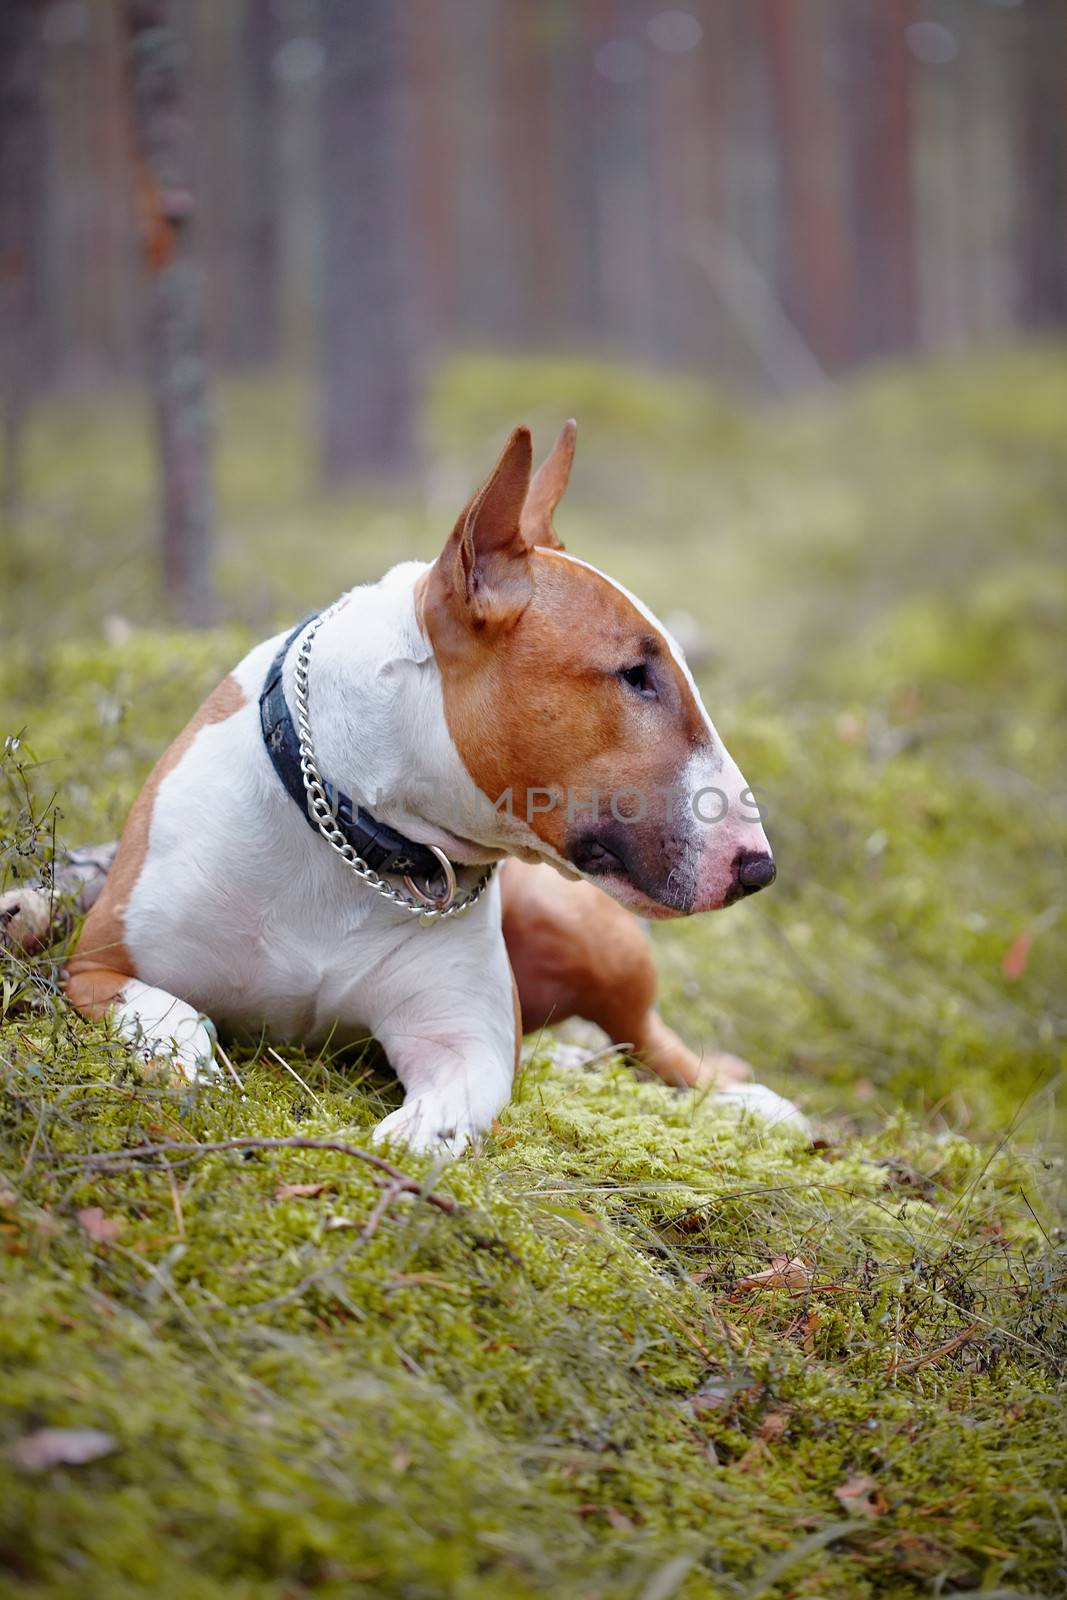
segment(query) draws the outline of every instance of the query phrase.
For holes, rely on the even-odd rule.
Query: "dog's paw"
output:
[[[148,1081],[168,1087],[182,1087],[206,1084],[217,1085],[224,1081],[217,1063],[211,1057],[201,1057],[191,1061],[180,1052],[168,1052],[157,1045],[140,1053],[142,1076]]]
[[[756,1116],[771,1129],[788,1129],[809,1137],[812,1131],[809,1121],[796,1105],[762,1084],[749,1082],[734,1084],[715,1093],[713,1104],[734,1106],[741,1112]]]
[[[421,1096],[409,1097],[401,1107],[383,1119],[373,1130],[371,1136],[373,1142],[403,1143],[415,1153],[436,1153],[454,1157],[460,1156],[487,1129],[475,1121],[468,1110],[459,1111],[443,1096],[427,1093]]]
[[[701,1057],[700,1070],[695,1086],[699,1089],[710,1089],[714,1091],[726,1091],[737,1085],[747,1084],[753,1077],[753,1068],[746,1060],[730,1053],[708,1051]]]
[[[201,1021],[192,1029],[187,1029],[183,1038],[162,1040],[143,1037],[135,1045],[135,1052],[141,1064],[141,1070],[146,1079],[169,1086],[190,1086],[202,1084],[217,1084],[223,1081],[223,1075],[214,1054],[214,1027],[209,1022]]]

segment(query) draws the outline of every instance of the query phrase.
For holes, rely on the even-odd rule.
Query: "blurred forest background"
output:
[[[307,381],[316,473],[326,484],[359,478],[410,485],[426,451],[426,389],[455,351],[582,351],[714,379],[725,394],[748,400],[817,392],[871,357],[941,354],[1058,326],[1067,318],[1067,10],[1060,0],[708,0],[679,10],[637,0],[124,0],[7,0],[0,25],[0,270],[4,395],[3,502],[10,517],[21,498],[22,432],[33,408],[55,396],[93,399],[150,374],[173,476],[166,578],[178,610],[201,622],[215,612],[209,563],[215,522],[208,379],[284,370]]]

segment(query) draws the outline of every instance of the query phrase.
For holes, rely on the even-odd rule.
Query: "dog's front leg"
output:
[[[404,1104],[376,1126],[374,1138],[402,1141],[415,1150],[440,1149],[456,1155],[489,1128],[510,1097],[522,1036],[517,1001],[502,939],[487,970],[473,969],[462,982],[454,970],[428,982],[426,988],[385,1007],[373,1030],[406,1092]]]
[[[492,1041],[463,1030],[443,1029],[436,1018],[378,1031],[391,1065],[405,1088],[405,1104],[380,1122],[374,1131],[375,1139],[397,1140],[418,1151],[438,1149],[457,1155],[488,1128],[509,1099],[514,1076],[516,1051],[513,1040]]]
[[[390,1062],[406,1090],[405,1103],[375,1127],[374,1139],[400,1141],[417,1151],[440,1149],[456,1156],[489,1127],[510,1096],[514,1072],[513,1052],[506,1058],[477,1041],[453,1036],[434,1037],[430,1032],[425,1037],[386,1041]]]
[[[99,967],[87,966],[69,975],[65,986],[68,999],[83,1015],[93,1018],[109,1015],[117,1032],[131,1043],[146,1067],[156,1068],[185,1081],[213,1080],[218,1076],[211,1025],[195,1008],[164,990],[127,975]]]

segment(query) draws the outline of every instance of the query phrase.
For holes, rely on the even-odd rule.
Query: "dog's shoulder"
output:
[[[109,872],[103,890],[89,913],[76,951],[67,966],[71,976],[101,966],[119,974],[136,975],[134,962],[127,945],[125,915],[128,902],[141,876],[148,852],[150,831],[160,785],[177,768],[203,728],[227,721],[249,704],[249,697],[235,673],[229,674],[219,683],[156,763],[131,808],[112,867]]]

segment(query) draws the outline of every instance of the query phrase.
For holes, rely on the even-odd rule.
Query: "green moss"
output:
[[[297,1062],[316,1100],[270,1063],[239,1062],[246,1089],[180,1096],[136,1083],[101,1030],[9,1026],[5,1138],[24,1168],[5,1212],[5,1318],[0,1337],[7,1440],[39,1424],[102,1427],[119,1442],[113,1456],[39,1480],[7,1471],[0,1546],[49,1592],[77,1592],[86,1572],[145,1588],[186,1562],[207,1580],[379,1594],[641,1593],[681,1550],[694,1560],[680,1593],[713,1596],[760,1571],[769,1557],[841,1518],[834,1491],[859,1473],[876,1479],[882,1516],[858,1520],[790,1578],[793,1593],[820,1593],[825,1568],[841,1593],[918,1593],[934,1573],[968,1585],[987,1577],[1050,1586],[1062,1554],[1051,1503],[1063,1424],[1054,1386],[1065,1321],[1048,1293],[1055,1265],[1042,1232],[1050,1174],[1017,1151],[989,1156],[962,1139],[935,1138],[900,1119],[875,1138],[812,1151],[614,1067],[566,1072],[536,1060],[485,1153],[442,1171],[406,1160],[468,1208],[458,1220],[401,1199],[365,1247],[335,1219],[364,1222],[377,1193],[366,1167],[324,1152],[222,1153],[188,1165],[95,1175],[79,1158],[148,1137],[333,1136],[356,1140],[382,1109],[379,1092],[336,1064]],[[815,1264],[813,1292],[796,1297],[735,1287],[779,1253]],[[74,1219],[90,1203],[125,1224],[116,1244],[91,1244]],[[279,1181],[333,1183],[315,1199],[275,1199]]]
[[[706,390],[586,362],[463,361],[440,374],[429,422],[443,474],[407,506],[313,493],[305,392],[295,384],[238,386],[222,394],[222,583],[231,625],[197,636],[153,628],[147,448],[133,405],[43,413],[31,436],[29,500],[14,545],[21,608],[0,668],[1,734],[22,734],[0,769],[4,882],[47,864],[53,843],[109,837],[163,745],[253,638],[403,555],[433,553],[486,454],[485,435],[529,415],[546,431],[574,409],[583,429],[578,476],[559,526],[570,544],[668,611],[683,605],[710,644],[700,672],[712,713],[744,770],[763,790],[781,876],[773,892],[729,913],[656,930],[666,1015],[692,1042],[736,1049],[823,1120],[818,1146],[777,1137],[611,1063],[567,1072],[542,1039],[494,1136],[479,1155],[444,1168],[397,1156],[464,1206],[456,1218],[404,1196],[365,1245],[358,1235],[379,1193],[366,1166],[327,1152],[247,1152],[102,1173],[86,1157],[149,1139],[326,1136],[358,1141],[398,1096],[379,1060],[290,1057],[307,1090],[268,1058],[233,1054],[245,1087],[180,1094],[140,1083],[118,1042],[66,1012],[51,981],[63,952],[0,973],[0,1295],[0,1588],[47,1595],[514,1597],[908,1596],[965,1589],[1052,1596],[1064,1588],[1062,1066],[1064,695],[1060,653],[1067,598],[1057,554],[1067,497],[1059,419],[1067,408],[1067,356],[1035,348],[924,370],[883,370],[818,406],[742,416]],[[43,1425],[104,1428],[118,1447],[93,1464],[22,1475],[5,1446]],[[800,1257],[816,1274],[803,1294],[737,1287],[777,1256]],[[90,1205],[123,1224],[112,1243],[93,1243],[76,1219]],[[276,1199],[279,1182],[329,1182],[318,1198]],[[852,1512],[835,1492],[860,1477],[873,1485]]]

